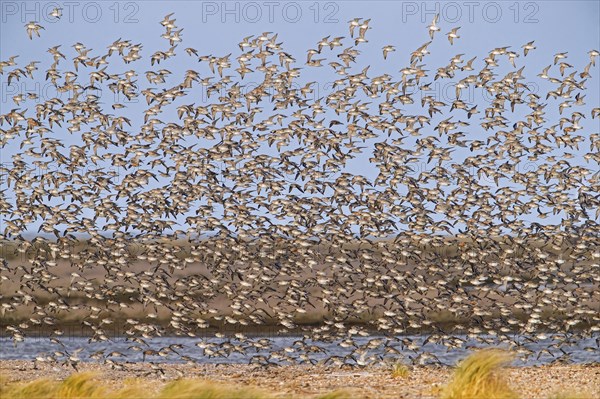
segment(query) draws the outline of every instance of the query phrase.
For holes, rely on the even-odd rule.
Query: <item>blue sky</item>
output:
[[[158,23],[167,13],[174,12],[178,27],[184,27],[184,43],[206,52],[235,51],[237,42],[242,37],[267,30],[280,33],[280,37],[290,49],[304,50],[327,34],[348,36],[347,21],[356,17],[371,18],[373,29],[369,31],[369,41],[379,52],[381,43],[398,45],[396,58],[414,48],[414,44],[427,39],[425,24],[429,23],[436,13],[440,13],[440,24],[443,32],[460,25],[461,39],[454,48],[467,54],[487,51],[492,46],[510,45],[519,48],[523,41],[536,40],[538,54],[569,49],[573,61],[598,45],[599,35],[598,19],[600,10],[598,1],[452,2],[399,2],[387,1],[283,2],[273,1],[239,2],[184,1],[78,2],[2,1],[1,3],[1,49],[3,58],[10,54],[35,55],[54,44],[80,41],[95,49],[105,48],[107,40],[120,37],[127,38],[135,42],[145,42],[163,33]],[[32,20],[40,22],[45,28],[41,38],[29,41],[23,25]],[[45,14],[58,5],[63,8],[63,16],[58,22]]]
[[[178,51],[177,62],[171,59],[159,66],[170,69],[179,80],[187,67],[203,68],[185,55],[183,48],[192,46],[201,53],[222,56],[232,52],[235,57],[240,53],[237,43],[244,37],[268,31],[277,32],[286,52],[296,57],[298,66],[304,68],[305,52],[325,36],[346,36],[345,45],[349,44],[348,20],[356,17],[371,18],[368,42],[360,45],[361,55],[356,69],[370,64],[369,76],[386,73],[398,76],[398,70],[409,65],[409,53],[429,40],[426,27],[438,12],[442,31],[437,34],[426,60],[427,69],[435,71],[435,67],[446,65],[452,56],[463,52],[465,60],[477,55],[476,67],[481,67],[487,52],[496,47],[509,46],[511,50],[521,53],[521,45],[534,39],[537,49],[524,58],[522,54],[517,59],[517,67],[526,66],[525,73],[528,81],[540,81],[535,75],[552,62],[554,53],[568,51],[568,61],[580,72],[589,59],[588,50],[600,48],[600,1],[472,2],[398,2],[388,1],[280,2],[276,1],[238,2],[185,1],[85,2],[1,1],[0,59],[5,60],[12,55],[19,55],[18,62],[21,67],[34,60],[42,61],[35,80],[24,79],[16,85],[6,86],[6,74],[2,76],[1,105],[12,108],[12,93],[30,90],[38,83],[42,94],[57,94],[44,83],[44,69],[51,63],[51,55],[45,51],[52,46],[62,44],[61,50],[72,56],[72,44],[79,42],[94,50],[89,55],[103,55],[108,45],[118,38],[127,39],[144,45],[142,53],[145,59],[129,66],[141,74],[151,69],[149,57],[155,51],[168,49],[168,43],[159,36],[165,31],[158,23],[167,14],[173,12],[179,29],[183,28],[183,42]],[[307,80],[317,80],[322,86],[316,88],[324,95],[331,91],[331,82],[340,77],[314,68],[306,76]],[[23,24],[36,19],[44,28],[40,38],[29,39]],[[461,37],[451,47],[444,34],[457,25]],[[599,90],[587,90],[587,104],[598,104]],[[58,21],[47,15],[57,5],[63,8],[63,17]],[[384,61],[380,49],[388,43],[397,47]],[[436,94],[446,97],[453,95],[453,87],[440,87]],[[600,87],[600,82],[592,72],[591,87]],[[127,70],[128,66],[121,63],[115,70]],[[473,102],[485,99],[466,97]],[[72,62],[64,62],[62,67],[72,66]],[[182,59],[188,62],[178,67]]]
[[[518,67],[525,66],[526,82],[541,83],[536,76],[546,66],[551,64],[555,53],[568,51],[568,61],[579,73],[589,61],[588,51],[600,48],[600,1],[450,2],[336,1],[313,2],[258,1],[254,2],[190,1],[74,2],[2,1],[0,5],[0,61],[19,54],[18,63],[22,67],[31,61],[41,61],[35,80],[23,79],[15,84],[7,85],[7,74],[2,75],[0,106],[3,113],[16,107],[12,100],[13,95],[26,91],[37,91],[44,97],[58,95],[44,80],[44,70],[51,64],[51,56],[45,50],[60,43],[69,60],[61,62],[63,68],[72,68],[73,44],[79,42],[92,49],[91,56],[104,54],[108,45],[119,38],[143,44],[142,61],[128,65],[110,63],[109,72],[121,72],[131,69],[137,70],[139,82],[145,81],[144,72],[165,67],[173,72],[171,82],[180,81],[186,69],[196,68],[200,71],[207,71],[206,67],[189,58],[183,49],[192,46],[201,54],[220,56],[232,53],[233,66],[237,66],[234,57],[240,54],[238,43],[244,37],[265,32],[277,32],[285,50],[296,58],[298,66],[303,68],[307,49],[316,47],[319,40],[328,35],[345,37],[345,45],[349,43],[348,21],[357,17],[371,20],[366,43],[359,45],[362,53],[354,72],[370,64],[369,77],[387,73],[397,77],[400,69],[409,66],[409,53],[429,40],[426,26],[439,13],[441,31],[429,48],[431,53],[425,60],[426,67],[433,76],[437,67],[446,65],[454,55],[462,53],[464,61],[476,56],[475,71],[483,66],[483,59],[492,48],[507,46],[521,55],[516,61]],[[183,43],[178,47],[176,60],[169,60],[151,68],[149,57],[156,50],[166,51],[170,45],[159,36],[165,31],[158,21],[171,12],[179,29],[183,28]],[[585,111],[588,118],[582,122],[586,134],[598,132],[598,120],[589,119],[589,110],[599,105],[600,81],[597,76],[600,60],[597,60],[587,92]],[[303,71],[302,81],[318,81],[316,97],[323,97],[331,91],[331,82],[338,78],[329,67]],[[365,162],[368,155],[348,165],[348,171],[373,177],[376,171]],[[40,38],[28,39],[24,25],[33,20],[44,26]],[[452,99],[454,91],[452,85],[434,88],[434,94],[444,100]],[[0,150],[1,160],[5,164],[18,149],[17,141]],[[460,38],[451,47],[444,35],[451,29],[460,26]],[[466,99],[470,104],[487,104],[481,93],[465,93]],[[139,115],[146,105],[141,97],[139,104],[128,104],[127,112]],[[524,59],[521,46],[533,39],[537,48]],[[397,48],[385,61],[382,56],[381,48],[389,43]],[[47,15],[56,6],[62,7],[63,17],[57,21]],[[547,118],[557,122],[560,117],[554,107],[549,107]],[[581,156],[588,150],[587,141],[581,151],[571,162],[585,164]],[[106,93],[102,97],[108,108],[115,98]],[[548,87],[532,86],[545,97]],[[35,107],[35,100],[20,105],[22,109]],[[63,136],[66,143],[77,143],[77,138]],[[324,49],[324,54],[332,61],[336,56]],[[498,71],[507,71],[513,69],[506,64]],[[195,98],[196,104],[202,103],[203,98]]]

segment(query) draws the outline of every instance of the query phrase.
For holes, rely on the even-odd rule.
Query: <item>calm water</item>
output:
[[[127,348],[137,344],[124,338],[115,338],[108,342],[89,343],[87,338],[73,337],[62,340],[65,348],[52,342],[47,338],[27,338],[16,346],[7,338],[0,338],[0,360],[31,360],[40,355],[51,355],[57,351],[73,353],[80,348],[79,357],[82,361],[99,361],[89,358],[89,355],[102,350],[107,354],[114,351],[122,352],[126,357],[112,357],[116,361],[141,362],[143,358],[141,352],[136,352]],[[529,356],[517,358],[513,364],[519,366],[548,364],[558,360],[581,364],[585,363],[600,362],[600,334],[591,338],[565,343],[559,347],[548,347],[557,343],[551,339],[540,340],[536,343],[521,336],[522,347],[532,352]],[[272,343],[271,350],[258,351],[252,348],[245,353],[233,353],[227,357],[211,357],[205,354],[203,350],[194,344],[200,342],[200,338],[161,337],[148,340],[149,346],[143,348],[157,350],[172,344],[182,344],[184,349],[176,349],[179,353],[190,357],[200,363],[217,363],[222,364],[249,363],[254,356],[266,356],[275,351],[283,352],[284,348],[293,346],[300,337],[286,336],[284,337],[267,337]],[[448,349],[443,345],[429,342],[423,345],[426,336],[406,336],[420,349],[413,351],[394,343],[392,346],[399,351],[401,355],[385,354],[383,344],[367,351],[364,356],[380,355],[389,360],[403,359],[408,363],[417,357],[417,363],[436,363],[435,359],[417,356],[427,353],[435,355],[441,364],[452,365],[467,355],[473,347],[491,347],[494,343],[484,344],[462,336],[465,342],[461,348]],[[307,340],[306,344],[317,345],[323,349],[325,353],[310,353],[310,358],[318,361],[331,356],[343,357],[352,353],[355,348],[345,348],[339,345],[340,341],[326,342],[315,342]],[[146,356],[146,361],[174,363],[184,362],[175,353],[165,357],[153,356]],[[202,341],[219,345],[228,342],[239,344],[237,340],[209,338]],[[382,337],[371,336],[366,338],[360,337],[353,340],[359,345],[365,344],[373,339]],[[296,358],[303,352],[297,351],[286,354]],[[506,344],[495,346],[507,348]],[[253,337],[254,341],[261,337]],[[567,352],[569,356],[562,356]]]

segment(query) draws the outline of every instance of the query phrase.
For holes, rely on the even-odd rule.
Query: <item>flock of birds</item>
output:
[[[2,158],[0,201],[4,248],[1,266],[1,314],[15,345],[37,328],[47,327],[58,350],[38,356],[36,362],[64,362],[76,367],[80,353],[63,350],[63,318],[73,315],[90,333],[90,342],[110,342],[110,326],[120,322],[130,346],[160,371],[157,358],[175,356],[194,363],[181,343],[154,349],[152,337],[174,335],[194,338],[206,357],[269,351],[271,339],[246,333],[265,325],[299,337],[291,346],[250,357],[257,364],[296,362],[320,363],[366,365],[409,350],[414,364],[436,363],[436,354],[422,351],[409,334],[426,334],[426,342],[443,345],[448,351],[466,347],[472,342],[507,345],[523,356],[549,356],[557,361],[569,361],[569,348],[582,338],[599,336],[600,271],[600,134],[583,125],[600,118],[600,108],[586,106],[584,94],[599,53],[593,49],[581,72],[568,62],[568,52],[557,53],[537,76],[544,92],[531,91],[521,61],[537,49],[532,41],[515,50],[504,46],[465,61],[460,53],[432,71],[424,64],[434,46],[458,46],[460,36],[454,27],[440,44],[437,16],[427,28],[429,40],[414,51],[398,74],[374,74],[359,59],[371,28],[369,19],[349,20],[349,37],[325,37],[299,61],[284,49],[276,34],[267,32],[241,40],[239,55],[203,55],[190,46],[179,56],[183,35],[171,13],[161,21],[167,46],[145,57],[145,44],[119,39],[99,53],[79,42],[68,51],[59,45],[47,49],[53,62],[42,74],[39,60],[20,65],[16,55],[0,63],[0,74],[9,84],[44,76],[62,96],[43,98],[31,91],[13,96],[16,107],[0,115]],[[318,83],[304,78],[335,72],[332,90],[322,97],[315,96]],[[105,350],[91,357],[124,368],[128,354]],[[320,344],[333,341],[349,351],[347,356],[326,356]],[[375,69],[392,65],[394,45],[386,45]],[[452,98],[443,98],[433,89],[438,82],[452,82]],[[194,66],[181,76],[166,69],[166,64],[182,65],[190,59]],[[42,26],[32,21],[25,26],[30,39],[39,36]],[[527,342],[549,342],[536,354]],[[490,101],[469,101],[465,93],[472,92]],[[598,354],[600,340],[585,349]],[[6,248],[13,248],[17,258],[10,261]],[[205,338],[213,332],[220,341]]]

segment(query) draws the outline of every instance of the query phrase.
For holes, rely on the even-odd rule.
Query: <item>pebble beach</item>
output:
[[[342,391],[352,398],[438,398],[441,388],[451,380],[452,367],[411,367],[407,376],[393,377],[388,367],[355,368],[340,368],[312,366],[282,366],[264,367],[252,365],[187,365],[136,363],[126,364],[125,370],[114,370],[110,365],[95,363],[82,363],[77,367],[80,372],[94,371],[104,383],[120,387],[127,378],[139,378],[158,390],[170,381],[180,378],[195,378],[235,386],[249,386],[277,397],[310,398],[336,391]],[[511,387],[522,398],[550,398],[568,394],[581,398],[594,399],[600,397],[600,364],[588,365],[551,365],[535,367],[521,367],[507,368],[503,372]],[[61,380],[74,373],[73,368],[59,365],[39,364],[34,368],[33,362],[27,361],[0,361],[0,375],[5,383],[30,381],[42,378]]]

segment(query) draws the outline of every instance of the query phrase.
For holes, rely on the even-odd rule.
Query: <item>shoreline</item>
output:
[[[113,369],[110,364],[90,363],[79,363],[78,372],[94,372],[102,382],[119,388],[127,378],[137,378],[152,384],[158,390],[169,382],[181,378],[194,378],[234,386],[248,386],[278,397],[313,397],[341,390],[353,398],[437,398],[442,387],[450,381],[454,368],[438,366],[410,366],[408,376],[394,378],[389,367],[382,366],[362,368],[309,366],[302,365],[265,367],[253,365],[236,365],[136,363],[124,364],[125,370]],[[523,398],[549,398],[561,393],[578,393],[583,398],[600,397],[600,364],[587,365],[554,365],[506,368],[503,373],[512,388]],[[0,360],[0,376],[4,379],[3,383],[26,382],[42,378],[61,380],[76,372],[72,367],[59,364],[38,363],[36,370],[32,361],[14,360]]]

